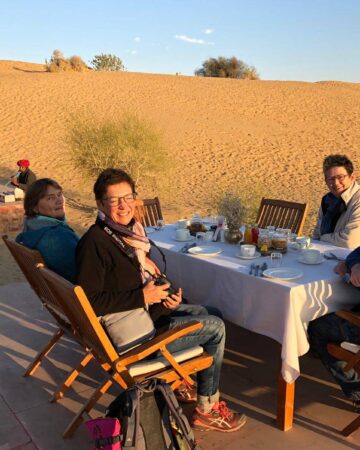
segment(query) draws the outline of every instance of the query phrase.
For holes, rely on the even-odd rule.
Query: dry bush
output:
[[[121,168],[131,175],[140,189],[148,195],[158,195],[167,191],[171,182],[171,174],[175,168],[166,151],[162,136],[152,125],[136,116],[127,114],[117,121],[108,119],[98,120],[86,118],[74,119],[70,128],[69,141],[73,161],[78,169],[87,177],[95,178],[103,170],[110,167]]]
[[[256,222],[257,214],[262,197],[264,197],[264,192],[259,186],[245,185],[239,182],[234,182],[225,184],[219,180],[219,181],[212,184],[212,192],[207,200],[207,204],[204,205],[208,213],[214,213],[214,205],[217,205],[217,208],[224,203],[224,199],[227,201],[236,198],[241,204],[243,208],[241,212],[243,221],[243,224],[252,224]]]
[[[252,80],[259,80],[260,78],[260,77],[257,71],[254,66],[250,66],[246,67],[243,73],[243,79]]]
[[[72,56],[68,59],[71,69],[74,71],[82,72],[83,70],[87,69],[87,67],[85,63],[81,58],[80,56],[75,55],[73,56]]]
[[[45,60],[46,71],[51,72],[78,71],[82,71],[87,68],[86,64],[80,57],[75,55],[69,58],[65,58],[60,50],[54,50],[49,62]]]
[[[253,66],[249,66],[239,59],[235,57],[226,58],[221,56],[217,58],[209,58],[205,61],[203,63],[201,68],[195,70],[195,76],[212,77],[230,78],[239,79],[259,79],[259,75],[256,70]]]

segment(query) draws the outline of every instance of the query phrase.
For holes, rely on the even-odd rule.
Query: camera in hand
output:
[[[170,284],[170,286],[167,290],[168,295],[171,295],[176,294],[177,290],[171,286],[171,284],[164,274],[162,274],[157,277],[154,283],[155,286],[160,286],[166,284]]]

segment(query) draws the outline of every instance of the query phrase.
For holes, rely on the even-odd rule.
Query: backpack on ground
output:
[[[89,433],[95,445],[94,450],[121,450],[121,444],[120,423],[118,419],[114,418],[98,418],[96,419],[90,420],[85,423]]]
[[[169,385],[163,380],[154,378],[138,384],[121,393],[109,406],[105,416],[119,419],[121,427],[121,441],[123,450],[198,450],[190,425]]]

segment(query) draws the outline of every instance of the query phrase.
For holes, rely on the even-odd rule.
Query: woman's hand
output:
[[[360,287],[360,263],[358,263],[351,267],[351,276],[350,281],[354,286],[359,287]]]
[[[167,297],[165,301],[163,303],[164,306],[169,309],[176,309],[178,306],[182,301],[182,289],[180,288],[177,293]]]
[[[347,273],[348,273],[348,269],[344,261],[341,261],[335,266],[334,271],[342,277]]]
[[[143,289],[144,299],[145,304],[159,303],[163,300],[165,300],[168,296],[167,290],[170,286],[170,284],[165,284],[158,286],[154,286],[154,281],[149,281]]]

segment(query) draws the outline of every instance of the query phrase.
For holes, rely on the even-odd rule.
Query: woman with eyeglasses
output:
[[[80,240],[76,252],[78,271],[77,282],[85,291],[97,315],[102,316],[102,321],[114,343],[117,338],[116,334],[109,329],[108,324],[113,328],[117,312],[122,319],[121,313],[138,309],[147,309],[156,328],[170,329],[190,322],[195,319],[203,324],[203,328],[187,335],[167,345],[169,351],[174,352],[200,345],[213,357],[213,366],[198,372],[197,377],[197,392],[183,385],[176,395],[186,402],[193,401],[197,403],[192,421],[193,425],[205,429],[226,432],[236,431],[246,423],[246,416],[233,412],[219,398],[219,383],[225,343],[225,326],[219,311],[214,308],[182,303],[182,292],[180,288],[173,293],[168,292],[169,284],[157,285],[155,281],[158,270],[149,257],[150,243],[141,224],[134,219],[136,194],[134,182],[128,174],[118,169],[106,169],[99,176],[94,185],[94,192],[98,210],[98,215],[96,221]],[[120,335],[123,331],[120,324],[118,331]],[[139,327],[139,323],[134,323],[133,328]]]
[[[323,164],[323,170],[326,182],[329,192],[322,198],[321,205],[319,210],[317,223],[313,233],[313,238],[336,245],[340,247],[351,248],[357,248],[360,244],[360,186],[356,181],[352,162],[344,155],[333,154],[325,158]]]
[[[32,183],[25,194],[24,203],[25,216],[23,232],[17,236],[16,241],[24,245],[29,248],[38,250],[41,254],[46,264],[49,268],[70,281],[74,283],[76,274],[75,259],[75,251],[79,239],[75,232],[68,226],[65,216],[65,201],[62,188],[56,181],[48,178],[43,178]]]

